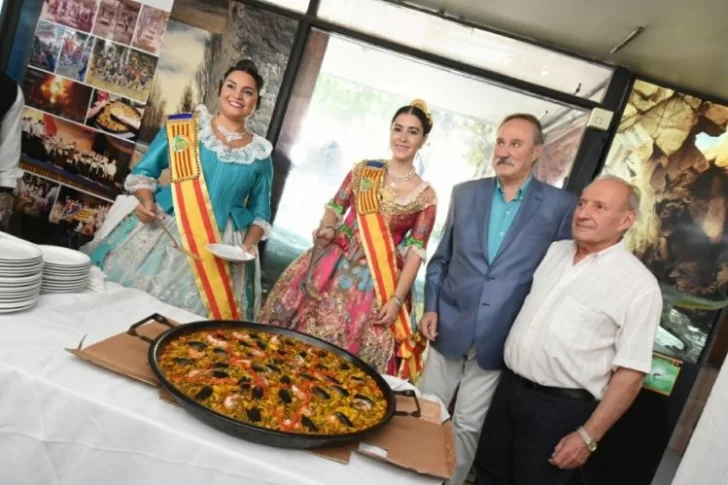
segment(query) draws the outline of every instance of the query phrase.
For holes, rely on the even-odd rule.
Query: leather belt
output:
[[[597,400],[595,398],[591,393],[584,389],[563,388],[544,386],[529,380],[516,374],[514,375],[524,387],[536,391],[555,396],[571,399],[583,400],[593,402]]]

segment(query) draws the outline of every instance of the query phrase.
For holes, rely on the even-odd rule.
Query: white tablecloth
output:
[[[441,483],[436,479],[416,474],[354,453],[347,466],[302,451],[278,449],[257,445],[226,435],[196,420],[180,408],[160,400],[154,388],[96,367],[68,353],[64,348],[77,346],[83,336],[86,346],[127,329],[129,325],[155,312],[185,323],[200,318],[164,304],[142,292],[107,283],[107,292],[43,296],[36,309],[23,313],[0,316],[0,485],[137,485],[154,484],[196,485],[317,484],[344,485],[421,485]]]

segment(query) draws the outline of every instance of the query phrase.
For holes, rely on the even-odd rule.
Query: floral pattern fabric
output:
[[[341,221],[335,237],[331,244],[318,251],[309,250],[293,262],[284,272],[269,294],[257,320],[268,324],[290,328],[315,336],[347,350],[363,359],[381,373],[395,374],[397,370],[395,359],[395,340],[388,327],[372,325],[373,314],[377,309],[374,284],[360,237],[356,214],[356,193],[360,183],[359,176],[360,164],[348,174],[337,193],[327,206],[339,214]],[[396,247],[400,248],[396,264],[400,270],[409,251],[413,251],[425,260],[427,243],[434,225],[437,201],[434,190],[424,182],[404,199],[398,199],[392,191],[383,187],[379,191],[380,209],[389,227]],[[318,301],[310,299],[301,290],[313,256],[315,260],[311,275],[311,283],[320,295]]]

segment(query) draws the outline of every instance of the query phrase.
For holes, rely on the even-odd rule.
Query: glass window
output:
[[[595,99],[600,90],[611,78],[612,69],[527,43],[482,30],[466,26],[421,12],[377,0],[322,0],[319,9],[319,16],[325,20],[359,30],[406,45],[546,87],[600,102],[603,96],[603,92]]]
[[[264,0],[265,2],[273,4],[292,10],[304,13],[308,10],[310,0]]]
[[[447,212],[452,186],[465,180],[492,175],[491,154],[497,127],[506,115],[516,112],[532,113],[542,120],[547,132],[547,144],[536,177],[561,188],[568,175],[581,139],[588,116],[586,112],[513,91],[423,62],[334,35],[313,31],[310,36],[275,153],[277,191],[282,192],[271,239],[266,249],[263,284],[268,289],[290,262],[311,246],[311,233],[318,225],[326,203],[336,192],[347,173],[359,160],[389,157],[389,129],[392,116],[397,109],[417,98],[426,100],[434,116],[434,128],[426,144],[416,159],[416,167],[421,177],[432,184],[438,195],[437,221],[429,246],[431,254],[438,243]],[[422,290],[421,279],[417,287]]]

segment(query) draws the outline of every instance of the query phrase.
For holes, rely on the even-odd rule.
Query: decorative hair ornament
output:
[[[429,110],[427,104],[424,100],[420,99],[414,99],[410,104],[411,107],[415,107],[421,110],[425,115],[431,127],[434,125],[434,121],[432,115]]]

